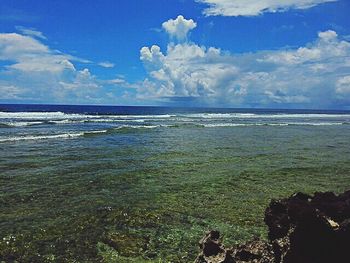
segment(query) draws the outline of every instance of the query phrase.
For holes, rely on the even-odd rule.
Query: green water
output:
[[[0,144],[0,259],[7,261],[16,259],[20,262],[192,262],[198,252],[198,241],[208,229],[218,229],[223,233],[226,244],[238,243],[256,236],[265,238],[267,231],[263,221],[264,211],[271,198],[285,197],[297,191],[310,193],[329,190],[339,192],[350,189],[350,125],[336,126],[266,126],[211,128],[190,127],[129,130],[115,134],[99,134],[80,137],[75,139],[9,142]]]

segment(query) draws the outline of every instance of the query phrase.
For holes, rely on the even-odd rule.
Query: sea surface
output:
[[[141,107],[78,106],[42,105],[0,105],[0,260],[15,260],[24,262],[192,262],[197,254],[197,242],[208,229],[218,229],[223,233],[226,245],[248,240],[256,236],[266,238],[266,228],[263,221],[264,211],[271,198],[285,197],[295,192],[335,191],[340,192],[350,188],[350,111],[236,109]]]

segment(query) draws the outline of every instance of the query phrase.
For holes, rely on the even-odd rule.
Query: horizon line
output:
[[[323,111],[343,111],[350,112],[350,109],[328,108],[285,108],[265,107],[267,108],[259,107],[226,107],[204,106],[178,106],[174,105],[174,106],[151,105],[120,105],[98,104],[76,104],[42,103],[0,103],[0,105],[22,105],[45,106],[74,106],[97,107],[130,107],[161,108],[177,108],[200,109],[219,109],[242,110],[293,110],[318,111],[316,110]]]

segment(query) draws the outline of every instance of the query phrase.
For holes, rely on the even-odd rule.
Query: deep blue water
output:
[[[349,114],[350,111],[340,110],[330,110],[286,109],[260,109],[238,108],[191,108],[169,107],[136,106],[100,106],[78,105],[51,105],[29,104],[0,104],[0,111],[17,112],[52,112],[59,111],[67,113],[75,113],[98,114],[155,114],[178,113],[250,113],[257,113],[261,114],[274,113],[316,113]]]

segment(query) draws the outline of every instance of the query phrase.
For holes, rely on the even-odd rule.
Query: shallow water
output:
[[[192,262],[197,252],[197,243],[206,230],[215,228],[223,232],[226,243],[238,243],[256,236],[265,237],[267,232],[263,222],[263,213],[271,198],[283,197],[297,191],[309,192],[330,190],[338,192],[348,189],[350,184],[350,112],[234,110],[211,109],[70,107],[1,105],[0,120],[0,236],[0,258],[11,255],[23,262],[70,262],[74,259],[79,262],[140,262],[147,259],[156,262]]]

